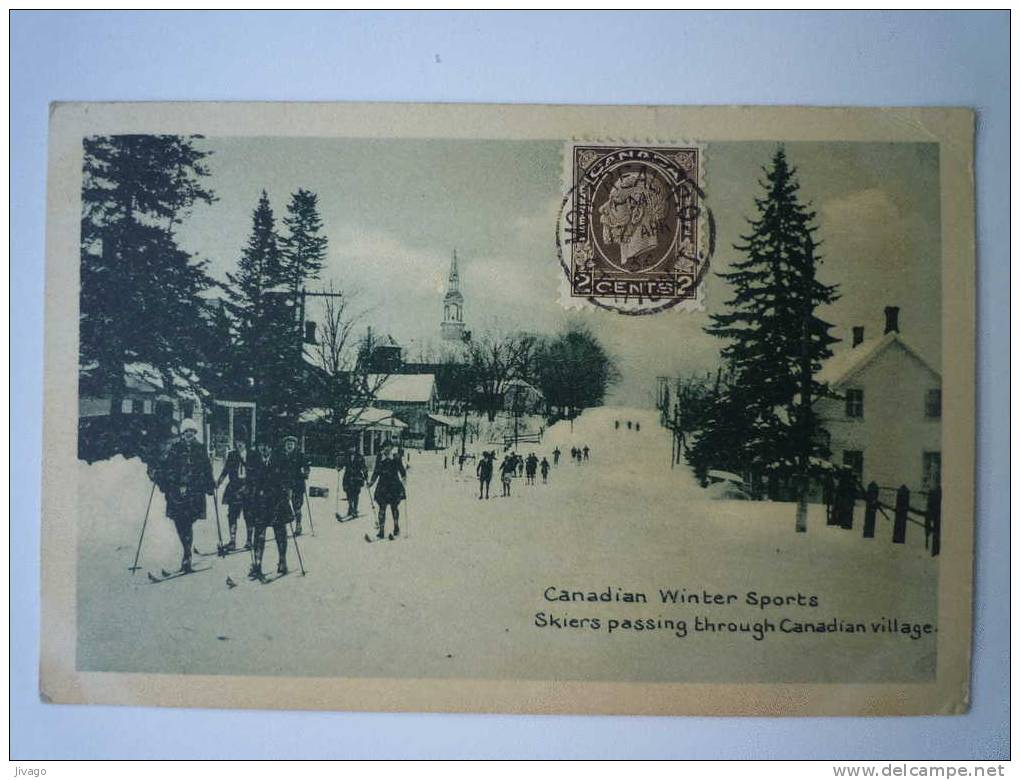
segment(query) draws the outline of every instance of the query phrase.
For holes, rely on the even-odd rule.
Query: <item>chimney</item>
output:
[[[899,332],[898,317],[899,311],[899,307],[893,306],[888,306],[884,308],[886,322],[884,333],[887,334],[891,332]]]
[[[864,340],[864,326],[854,326],[852,329],[852,348],[859,346]]]

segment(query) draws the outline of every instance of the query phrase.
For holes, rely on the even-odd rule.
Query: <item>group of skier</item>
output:
[[[540,458],[533,452],[524,457],[514,452],[508,452],[504,456],[498,468],[502,489],[501,495],[505,497],[510,495],[513,477],[525,476],[526,484],[536,485],[536,474],[541,473],[543,483],[547,483],[551,464],[546,457]],[[476,473],[479,483],[479,500],[488,499],[490,485],[495,469],[496,451],[484,451],[476,467]]]
[[[263,578],[262,564],[267,531],[272,526],[278,553],[277,573],[287,574],[287,525],[294,522],[293,536],[302,535],[301,513],[304,506],[306,482],[310,472],[310,463],[298,449],[296,436],[283,436],[281,448],[274,448],[267,437],[259,437],[253,453],[246,446],[247,432],[240,429],[236,447],[229,452],[218,479],[214,481],[211,462],[204,445],[197,440],[198,425],[188,418],[182,422],[180,437],[171,444],[150,475],[165,497],[168,517],[173,521],[183,550],[181,573],[192,571],[193,523],[206,517],[206,496],[213,495],[226,480],[223,500],[227,507],[229,539],[219,550],[224,554],[237,550],[238,521],[243,516],[245,527],[244,549],[252,551],[252,562],[248,577],[255,579]]]
[[[198,424],[187,418],[180,426],[180,435],[170,442],[149,470],[149,476],[165,497],[168,517],[174,524],[183,551],[180,573],[191,573],[194,547],[193,524],[206,516],[207,496],[213,496],[224,483],[223,502],[226,506],[229,540],[221,544],[218,551],[225,555],[238,550],[238,525],[242,517],[245,525],[243,549],[251,551],[252,559],[249,578],[262,580],[265,576],[262,566],[267,533],[272,528],[278,554],[277,574],[287,575],[288,525],[293,524],[293,537],[302,535],[302,511],[305,507],[306,487],[311,467],[308,459],[299,449],[296,435],[284,435],[278,448],[265,435],[257,438],[253,452],[247,445],[247,431],[242,428],[236,431],[235,447],[228,452],[218,479],[214,480],[211,460],[204,445],[198,441]],[[364,457],[353,447],[339,468],[343,469],[342,485],[347,498],[348,516],[337,515],[337,520],[348,520],[359,516],[359,497],[364,486],[375,487],[374,497],[377,506],[376,539],[386,538],[387,507],[392,520],[391,539],[399,536],[400,503],[406,498],[406,470],[397,447],[389,446],[380,453],[370,480]]]

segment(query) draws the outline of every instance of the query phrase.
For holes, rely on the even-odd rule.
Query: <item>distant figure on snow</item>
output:
[[[627,422],[627,426],[628,430],[632,429],[632,422],[628,420]]]
[[[538,459],[534,453],[530,453],[527,458],[525,464],[526,482],[529,484],[534,485],[537,471]]]
[[[502,490],[502,496],[506,497],[510,496],[511,481],[516,472],[516,464],[513,455],[506,455],[503,460],[500,466],[500,471]]]
[[[590,452],[589,447],[586,445],[582,448],[583,458],[584,461],[588,461]]]
[[[550,465],[547,459],[543,457],[540,464],[540,469],[544,485],[547,482],[548,476],[550,468]]]
[[[489,490],[493,472],[495,452],[485,451],[476,467],[476,472],[479,482],[479,500],[483,500],[483,493],[485,499],[489,499]]]
[[[556,447],[553,452],[553,461],[554,465],[558,465],[561,454],[560,448]]]
[[[640,431],[640,424],[639,422],[635,422],[635,431]]]

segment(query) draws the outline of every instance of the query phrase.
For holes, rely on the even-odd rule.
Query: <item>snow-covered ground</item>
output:
[[[920,528],[909,527],[907,545],[891,545],[889,523],[880,516],[876,539],[863,540],[859,510],[852,531],[826,527],[821,507],[811,507],[808,534],[794,533],[794,504],[709,500],[685,466],[670,467],[670,439],[651,410],[598,408],[548,429],[541,444],[518,447],[549,458],[556,445],[564,452],[547,485],[514,481],[512,497],[501,499],[497,476],[488,501],[478,501],[472,465],[444,469],[442,453],[412,453],[401,540],[367,545],[362,538],[372,525],[368,495],[362,495],[362,518],[337,524],[337,473],[317,468],[309,484],[329,488],[329,497],[310,499],[316,531],[299,539],[307,576],[300,576],[293,544],[288,556],[292,574],[266,586],[246,580],[247,554],[195,559],[211,569],[165,583],[150,584],[144,570],[176,569],[181,551],[157,490],[141,554],[142,572],[129,572],[151,486],[139,461],[114,460],[80,467],[78,662],[79,669],[209,674],[699,681],[921,681],[934,673],[935,637],[872,631],[886,617],[921,624],[936,622],[937,559],[927,557]],[[697,618],[730,623],[863,622],[870,628],[864,633],[788,633],[775,629],[758,642],[751,634],[696,631]],[[548,590],[645,593],[647,603],[549,601]],[[725,604],[662,604],[659,589],[718,594]],[[623,628],[624,619],[685,621],[688,631],[682,639],[672,630]],[[211,500],[208,519],[195,525],[198,548],[215,550],[216,532]],[[763,608],[748,603],[748,592],[803,602]],[[569,448],[589,445],[591,461],[571,463]],[[554,621],[598,617],[600,627],[557,625]],[[265,569],[275,570],[276,550],[267,543]]]

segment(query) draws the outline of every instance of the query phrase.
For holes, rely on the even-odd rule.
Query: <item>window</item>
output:
[[[143,401],[143,414],[151,414],[153,410],[153,402],[147,399]]]
[[[846,416],[850,418],[859,418],[863,417],[863,389],[848,389],[846,392]]]
[[[134,399],[131,403],[131,413],[136,414],[142,414],[144,411],[144,404],[143,400],[139,399]]]
[[[859,481],[863,481],[863,451],[855,451],[845,450],[843,453],[843,465],[853,471]]]
[[[929,419],[941,419],[941,388],[934,388],[926,391],[925,400],[925,417]]]
[[[132,403],[131,399],[123,399],[121,402],[121,412],[125,414],[130,414],[132,411]]]
[[[922,457],[922,490],[929,491],[941,485],[941,452],[923,452]]]
[[[194,410],[194,401],[181,401],[181,407],[183,418],[192,418]]]

